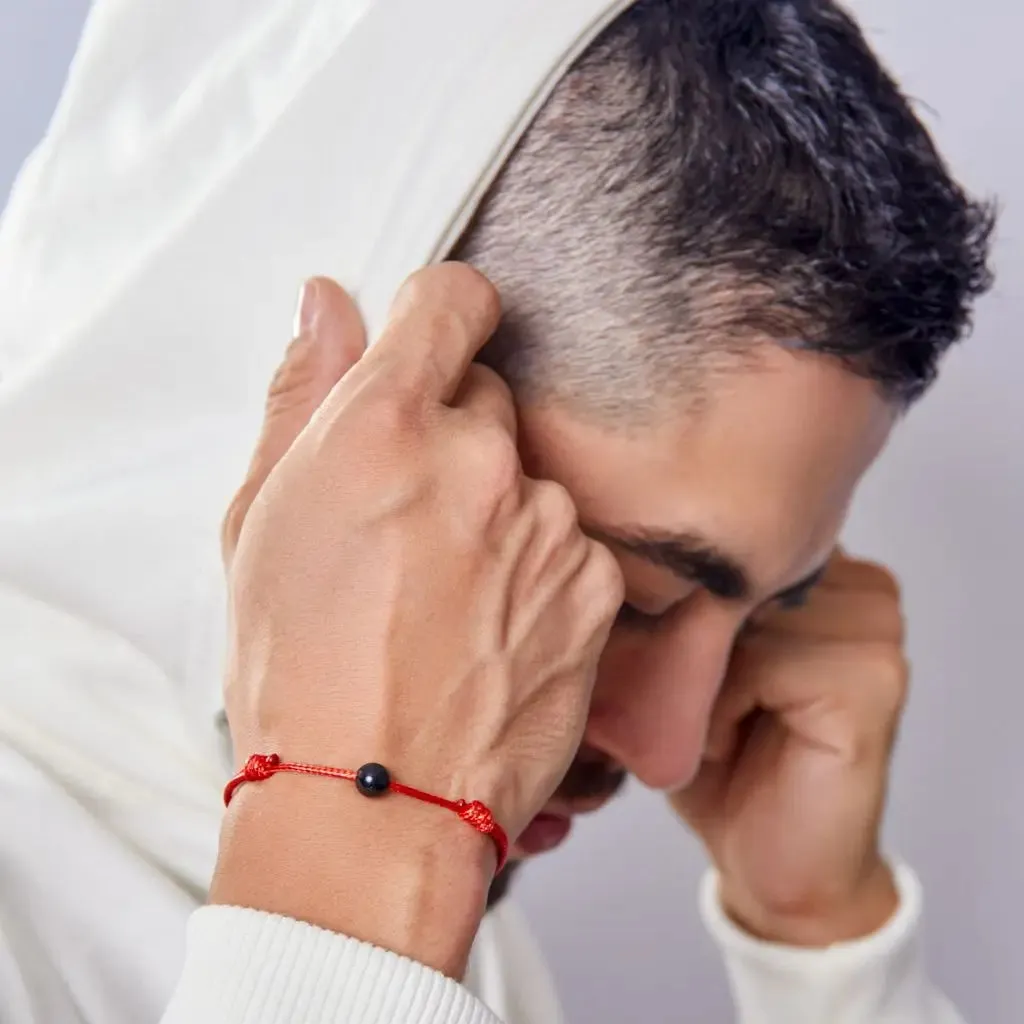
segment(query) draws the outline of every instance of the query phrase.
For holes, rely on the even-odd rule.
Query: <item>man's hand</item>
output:
[[[387,765],[398,781],[450,799],[482,800],[514,840],[560,782],[582,737],[596,666],[622,595],[622,577],[611,554],[581,533],[572,499],[559,485],[525,478],[518,460],[515,411],[506,385],[472,360],[498,324],[499,303],[492,285],[468,266],[452,264],[421,270],[401,289],[381,340],[364,355],[361,324],[351,300],[331,281],[318,280],[307,295],[305,323],[270,392],[264,428],[247,478],[226,517],[223,536],[231,614],[225,703],[238,760],[257,752],[352,769],[372,760]],[[404,797],[370,802],[333,780],[278,776],[240,791],[228,814],[211,899],[293,916],[383,946],[455,975],[461,973],[480,919],[494,864],[493,845],[451,813]]]
[[[701,837],[720,873],[722,906],[742,927],[763,939],[813,948],[864,936],[883,926],[899,904],[892,877],[878,849],[891,749],[907,691],[908,671],[903,652],[903,622],[897,583],[884,568],[837,553],[805,607],[789,610],[773,608],[755,619],[738,643],[711,725],[705,761],[693,785],[671,798],[675,808]]]

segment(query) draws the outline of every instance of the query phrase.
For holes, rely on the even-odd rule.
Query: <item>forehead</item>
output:
[[[670,408],[651,419],[649,426],[620,430],[593,422],[568,407],[521,409],[523,459],[528,472],[560,481],[573,494],[585,524],[604,529],[697,534],[740,560],[764,587],[785,583],[816,567],[832,548],[858,480],[881,450],[894,422],[894,413],[871,382],[860,379],[829,358],[788,351],[765,343],[746,367],[716,382],[713,393],[698,409],[674,415]]]

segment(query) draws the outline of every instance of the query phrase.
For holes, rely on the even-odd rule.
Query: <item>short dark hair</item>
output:
[[[567,73],[514,152],[455,254],[492,276],[503,296],[507,316],[484,356],[525,399],[568,399],[605,414],[633,414],[685,383],[698,388],[718,368],[728,369],[763,337],[834,356],[906,405],[931,384],[941,356],[969,327],[972,301],[991,285],[988,256],[994,217],[991,205],[972,201],[952,178],[922,123],[866,42],[854,20],[830,0],[640,0],[609,27]]]

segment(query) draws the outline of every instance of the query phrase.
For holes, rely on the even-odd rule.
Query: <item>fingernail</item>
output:
[[[315,279],[311,279],[304,284],[300,293],[293,326],[293,332],[295,336],[313,332],[319,309],[319,282]]]

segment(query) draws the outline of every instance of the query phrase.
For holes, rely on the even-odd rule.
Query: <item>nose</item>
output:
[[[678,790],[692,780],[701,762],[711,712],[725,675],[735,636],[736,621],[715,608],[694,613],[654,634],[637,633],[624,627],[614,630],[601,661],[584,741],[619,763],[645,785],[658,790]]]

